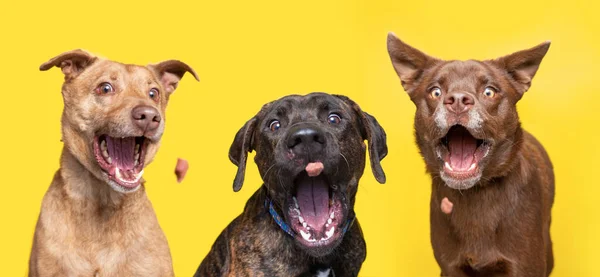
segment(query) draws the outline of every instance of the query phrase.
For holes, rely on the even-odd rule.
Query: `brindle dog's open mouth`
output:
[[[481,160],[487,156],[491,148],[491,144],[489,140],[475,138],[464,126],[458,125],[454,125],[449,130],[447,134],[441,139],[440,143],[443,149],[441,157],[444,163],[444,173],[457,180],[464,180],[476,176],[479,169]]]
[[[325,174],[321,174],[311,177],[306,171],[302,171],[294,180],[294,186],[287,213],[288,213],[289,224],[295,233],[298,234],[297,239],[300,243],[308,247],[316,247],[330,245],[343,235],[345,209],[338,192],[332,188],[331,183]]]
[[[124,137],[118,138],[105,135],[95,136],[93,144],[95,157],[102,170],[107,174],[110,181],[113,181],[125,190],[134,190],[140,185],[140,181],[143,174],[144,162],[149,139],[142,137]]]

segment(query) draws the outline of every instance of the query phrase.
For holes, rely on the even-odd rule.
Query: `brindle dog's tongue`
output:
[[[113,163],[118,167],[123,170],[130,170],[134,168],[135,162],[135,137],[115,138],[106,136],[108,137],[106,138],[108,151]]]
[[[448,146],[450,157],[450,163],[451,167],[455,170],[464,171],[468,170],[474,160],[474,155],[477,148],[477,142],[475,138],[469,134],[467,130],[463,127],[456,128],[452,128],[448,136]]]
[[[312,227],[320,232],[329,217],[329,186],[322,177],[310,177],[306,174],[302,174],[297,181],[297,189],[296,196],[299,207],[303,217],[307,224]]]

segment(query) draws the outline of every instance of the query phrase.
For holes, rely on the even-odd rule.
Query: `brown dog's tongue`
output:
[[[448,139],[448,145],[450,157],[450,163],[451,167],[455,170],[466,171],[470,167],[473,162],[475,152],[477,148],[477,143],[476,139],[469,134],[465,129],[461,128],[461,129],[454,131],[449,135]]]
[[[320,162],[318,162],[308,163],[305,169],[308,174],[308,176],[313,177],[315,177],[321,174],[321,173],[324,168],[323,164]]]

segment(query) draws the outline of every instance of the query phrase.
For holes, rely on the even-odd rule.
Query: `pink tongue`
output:
[[[322,177],[310,177],[305,175],[297,181],[298,186],[296,194],[296,198],[300,208],[303,217],[307,224],[320,232],[329,217],[329,187]]]
[[[135,160],[134,154],[135,148],[135,137],[115,138],[106,136],[108,152],[113,164],[114,164],[119,168],[123,170],[130,170],[134,168]]]
[[[308,163],[305,169],[308,174],[310,177],[314,177],[320,175],[320,174],[324,168],[323,164],[320,162],[318,162]]]
[[[474,160],[474,155],[477,147],[477,143],[475,138],[470,135],[466,129],[461,128],[451,132],[448,136],[448,143],[450,158],[450,165],[454,170],[465,171],[470,167]]]

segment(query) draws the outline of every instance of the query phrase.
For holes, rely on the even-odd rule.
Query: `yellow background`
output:
[[[378,119],[388,134],[389,155],[382,163],[388,177],[386,185],[377,184],[369,170],[361,181],[356,208],[368,245],[368,254],[361,276],[440,276],[429,243],[428,213],[430,182],[414,143],[412,125],[415,108],[401,87],[389,60],[386,49],[386,34],[391,31],[410,44],[432,55],[445,59],[492,58],[530,47],[551,39],[552,45],[530,89],[518,105],[523,125],[544,144],[554,162],[557,185],[552,227],[556,263],[553,276],[599,276],[600,218],[597,199],[600,192],[599,169],[600,86],[598,82],[600,58],[600,22],[597,16],[600,7],[597,1],[329,1],[164,1],[131,3],[127,1],[5,1],[0,4],[0,74],[1,78],[0,193],[0,276],[23,276],[26,272],[32,237],[42,198],[56,170],[61,149],[59,121],[63,105],[60,90],[63,75],[56,69],[46,72],[38,71],[39,64],[62,52],[80,47],[120,62],[143,64],[175,58],[187,62],[198,72],[202,82],[198,83],[186,74],[167,109],[167,130],[157,157],[146,171],[147,190],[169,242],[177,276],[191,276],[220,232],[242,209],[245,202],[261,183],[254,162],[249,162],[245,185],[239,194],[231,190],[236,167],[228,161],[227,152],[236,131],[266,102],[288,94],[318,91],[348,95]],[[173,172],[177,156],[188,159],[190,164],[188,175],[182,184],[177,184]]]

